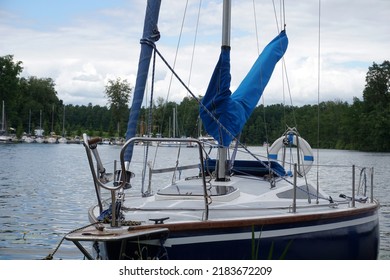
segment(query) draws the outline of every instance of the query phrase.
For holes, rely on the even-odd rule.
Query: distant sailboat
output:
[[[2,119],[1,124],[0,137],[0,141],[1,143],[8,142],[12,141],[12,137],[9,135],[8,135],[5,123],[5,103],[3,99],[2,104]]]
[[[52,144],[56,144],[57,142],[57,137],[54,131],[54,104],[52,107],[52,112],[51,129],[50,136],[46,139],[47,143]]]
[[[169,127],[168,131],[169,135],[169,138],[176,138],[178,133],[178,128],[177,130],[178,125],[177,116],[177,107],[174,107],[173,110],[172,120],[170,117],[169,120]],[[185,144],[181,142],[163,141],[162,141],[158,143],[159,146],[166,147],[177,147]],[[172,124],[172,128],[171,126]],[[171,133],[172,131],[172,135]]]
[[[62,132],[62,136],[58,139],[58,143],[62,144],[66,144],[68,141],[66,137],[65,136],[65,108],[66,108],[64,104],[63,109],[63,120],[62,125],[63,123]]]
[[[35,141],[38,143],[44,143],[44,139],[43,135],[44,131],[42,128],[42,110],[40,110],[40,124],[39,129],[35,129],[35,133],[36,137]]]
[[[25,143],[33,143],[35,141],[33,137],[31,135],[31,110],[30,108],[29,115],[28,132],[27,134],[23,136],[22,141]]]

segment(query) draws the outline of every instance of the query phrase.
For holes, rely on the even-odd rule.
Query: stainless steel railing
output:
[[[137,142],[161,142],[184,143],[196,143],[198,148],[199,153],[200,169],[202,180],[203,189],[204,203],[204,219],[208,221],[209,213],[209,199],[208,195],[205,175],[204,160],[203,155],[202,142],[196,139],[190,138],[161,138],[139,137],[134,137],[126,141],[121,150],[120,159],[122,170],[126,170],[125,169],[126,164],[124,158],[124,154],[127,147],[131,144],[133,145]],[[149,192],[151,187],[149,181]]]
[[[364,184],[364,189],[363,196],[368,198],[366,190],[367,188],[367,182],[362,182],[362,172],[364,172],[368,169],[370,172],[370,178],[369,187],[370,191],[369,198],[369,203],[374,203],[374,167],[366,168],[368,167],[362,167],[360,177],[359,183],[359,187],[361,187],[361,184]],[[356,189],[356,165],[352,165],[351,188],[352,186],[351,195],[349,196],[343,195],[342,197],[349,200],[348,204],[352,208],[356,208],[356,201],[360,200],[356,198],[356,194],[359,190]],[[293,172],[293,199],[291,207],[291,211],[296,214],[297,208],[297,198],[296,194],[297,190],[297,178],[301,176],[298,171],[298,164],[295,162]],[[332,166],[332,168],[341,168],[341,166]],[[324,165],[321,166],[324,167]],[[342,166],[345,167],[347,166]]]

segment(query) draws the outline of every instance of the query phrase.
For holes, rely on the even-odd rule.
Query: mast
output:
[[[52,106],[52,119],[51,126],[51,130],[50,135],[51,133],[51,136],[54,131],[54,103]]]
[[[40,133],[42,133],[42,110],[40,110],[40,128],[39,126],[40,130]]]
[[[5,104],[3,99],[2,102],[2,124],[1,131],[4,131],[5,129]]]
[[[29,117],[28,132],[29,137],[31,134],[31,108],[29,111]]]
[[[223,9],[222,28],[222,46],[229,46],[230,48],[230,42],[231,22],[231,0],[224,0],[223,3]]]
[[[231,22],[231,0],[224,0],[223,3],[222,27],[222,47],[230,47]],[[216,181],[225,181],[229,180],[227,173],[227,152],[228,148],[221,144],[224,143],[219,143],[218,153],[217,172],[217,176]]]
[[[173,119],[172,123],[173,129],[173,135],[172,135],[175,139],[176,135],[176,117],[175,106],[173,109]]]
[[[66,108],[64,104],[63,109],[63,125],[62,132],[62,136],[65,137],[65,108]]]
[[[175,107],[173,109],[173,123],[172,121],[173,127],[173,135],[174,139],[176,137],[178,137],[181,136],[177,134],[179,133],[178,126],[177,109],[177,105],[175,105]]]

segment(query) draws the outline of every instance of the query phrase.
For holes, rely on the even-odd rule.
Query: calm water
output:
[[[41,259],[53,252],[65,234],[74,229],[88,224],[87,209],[95,202],[95,198],[92,181],[83,146],[75,144],[62,145],[44,144],[1,144],[0,151],[0,260],[16,259],[30,260]],[[390,173],[388,168],[390,164],[390,153],[369,153],[335,150],[320,150],[320,164],[352,165],[352,163],[368,166],[373,166],[375,170],[374,182],[376,195],[381,203],[380,217],[381,229],[380,259],[390,259]],[[82,255],[70,241],[64,241],[55,255],[55,259],[83,259]],[[99,147],[103,161],[111,161],[119,157],[120,147],[103,145]],[[338,188],[345,182],[333,178],[333,173],[325,168],[320,168],[320,178],[326,179],[330,176],[334,181],[332,186],[336,197],[339,192]],[[347,174],[345,184],[350,184],[351,176]],[[175,159],[176,155],[167,152],[166,156]],[[317,176],[315,170],[311,176]]]

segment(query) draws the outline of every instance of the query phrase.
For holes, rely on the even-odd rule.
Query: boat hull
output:
[[[120,241],[100,243],[99,252],[103,258],[110,259],[126,258],[135,259],[175,259],[198,260],[213,259],[217,260],[228,259],[234,260],[245,259],[285,259],[330,260],[376,259],[378,255],[379,241],[379,232],[378,209],[374,207],[364,211],[359,209],[337,214],[303,215],[299,216],[293,214],[289,217],[252,220],[221,221],[215,222],[211,221],[188,224],[164,225],[158,226],[169,228],[169,235],[147,235]]]

